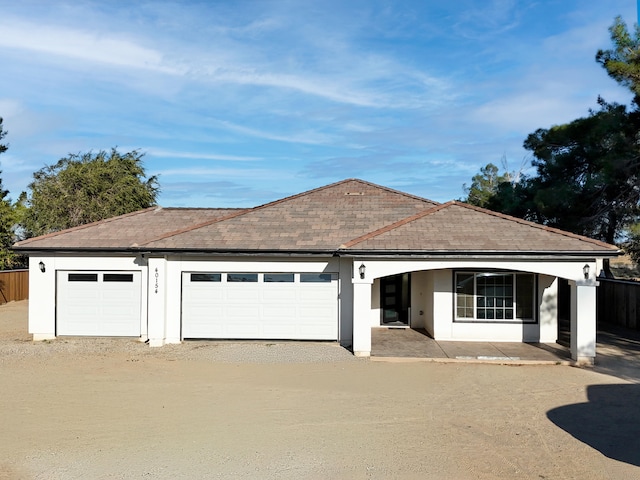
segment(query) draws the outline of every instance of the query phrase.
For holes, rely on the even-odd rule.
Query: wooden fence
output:
[[[28,288],[29,270],[12,270],[10,271],[0,271],[0,304],[3,304],[12,301],[24,300],[28,298],[29,290]]]
[[[638,314],[640,314],[640,282],[599,278],[598,280],[599,284],[597,288],[597,321],[621,326],[636,330],[640,330],[640,321],[638,321]]]

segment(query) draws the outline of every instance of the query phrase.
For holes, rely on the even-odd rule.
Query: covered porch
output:
[[[549,258],[538,260],[476,258],[472,260],[449,259],[445,260],[422,259],[418,260],[362,258],[353,261],[353,316],[353,351],[358,356],[374,356],[494,359],[498,361],[512,359],[593,364],[596,344],[595,291],[600,260],[592,258]],[[558,340],[564,340],[566,346],[558,345]]]

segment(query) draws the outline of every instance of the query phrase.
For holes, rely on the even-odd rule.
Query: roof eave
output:
[[[327,256],[334,256],[336,250],[330,249],[286,250],[264,249],[203,249],[165,248],[157,249],[140,246],[134,247],[56,247],[42,248],[14,247],[15,251],[20,253],[29,255],[64,254],[106,254],[137,255],[141,254],[157,256],[155,255],[191,255],[195,256],[210,255],[237,256]]]
[[[397,250],[393,251],[365,250],[342,249],[336,252],[337,256],[354,257],[385,258],[408,258],[431,259],[499,259],[511,260],[513,259],[534,261],[552,259],[556,260],[563,259],[611,258],[617,257],[625,253],[620,250],[565,251],[474,251],[470,250],[448,251],[407,251]]]
[[[481,251],[475,250],[443,251],[371,250],[337,249],[299,249],[295,250],[259,249],[243,249],[161,248],[155,249],[142,246],[120,247],[67,247],[31,248],[26,247],[14,247],[15,251],[26,255],[67,254],[97,254],[136,255],[140,254],[155,255],[180,255],[197,256],[210,255],[233,256],[284,256],[289,257],[300,256],[326,256],[390,258],[449,259],[513,259],[535,261],[535,260],[560,259],[614,258],[624,253],[620,250],[562,251]]]

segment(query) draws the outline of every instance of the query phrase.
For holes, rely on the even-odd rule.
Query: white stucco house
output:
[[[399,327],[424,329],[437,340],[556,342],[562,333],[564,318],[572,356],[576,361],[592,363],[596,352],[596,278],[604,260],[619,255],[618,247],[453,201],[443,204],[352,178],[250,209],[213,209],[153,208],[19,242],[14,249],[29,255],[30,285],[29,330],[35,341],[69,335],[137,337],[155,347],[196,338],[324,340],[338,341],[359,356],[370,356],[372,328]]]

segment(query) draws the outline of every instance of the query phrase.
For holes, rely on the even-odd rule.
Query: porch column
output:
[[[572,297],[573,301],[571,317],[571,340],[570,345],[572,358],[580,364],[587,365],[593,365],[596,354],[596,284],[594,280],[582,282],[571,282]]]
[[[372,281],[367,279],[359,279],[353,279],[353,351],[355,356],[364,357],[369,357],[371,353],[371,295]]]
[[[166,311],[166,260],[163,258],[148,258],[148,338],[150,347],[159,347],[165,345],[166,333],[165,323]]]

